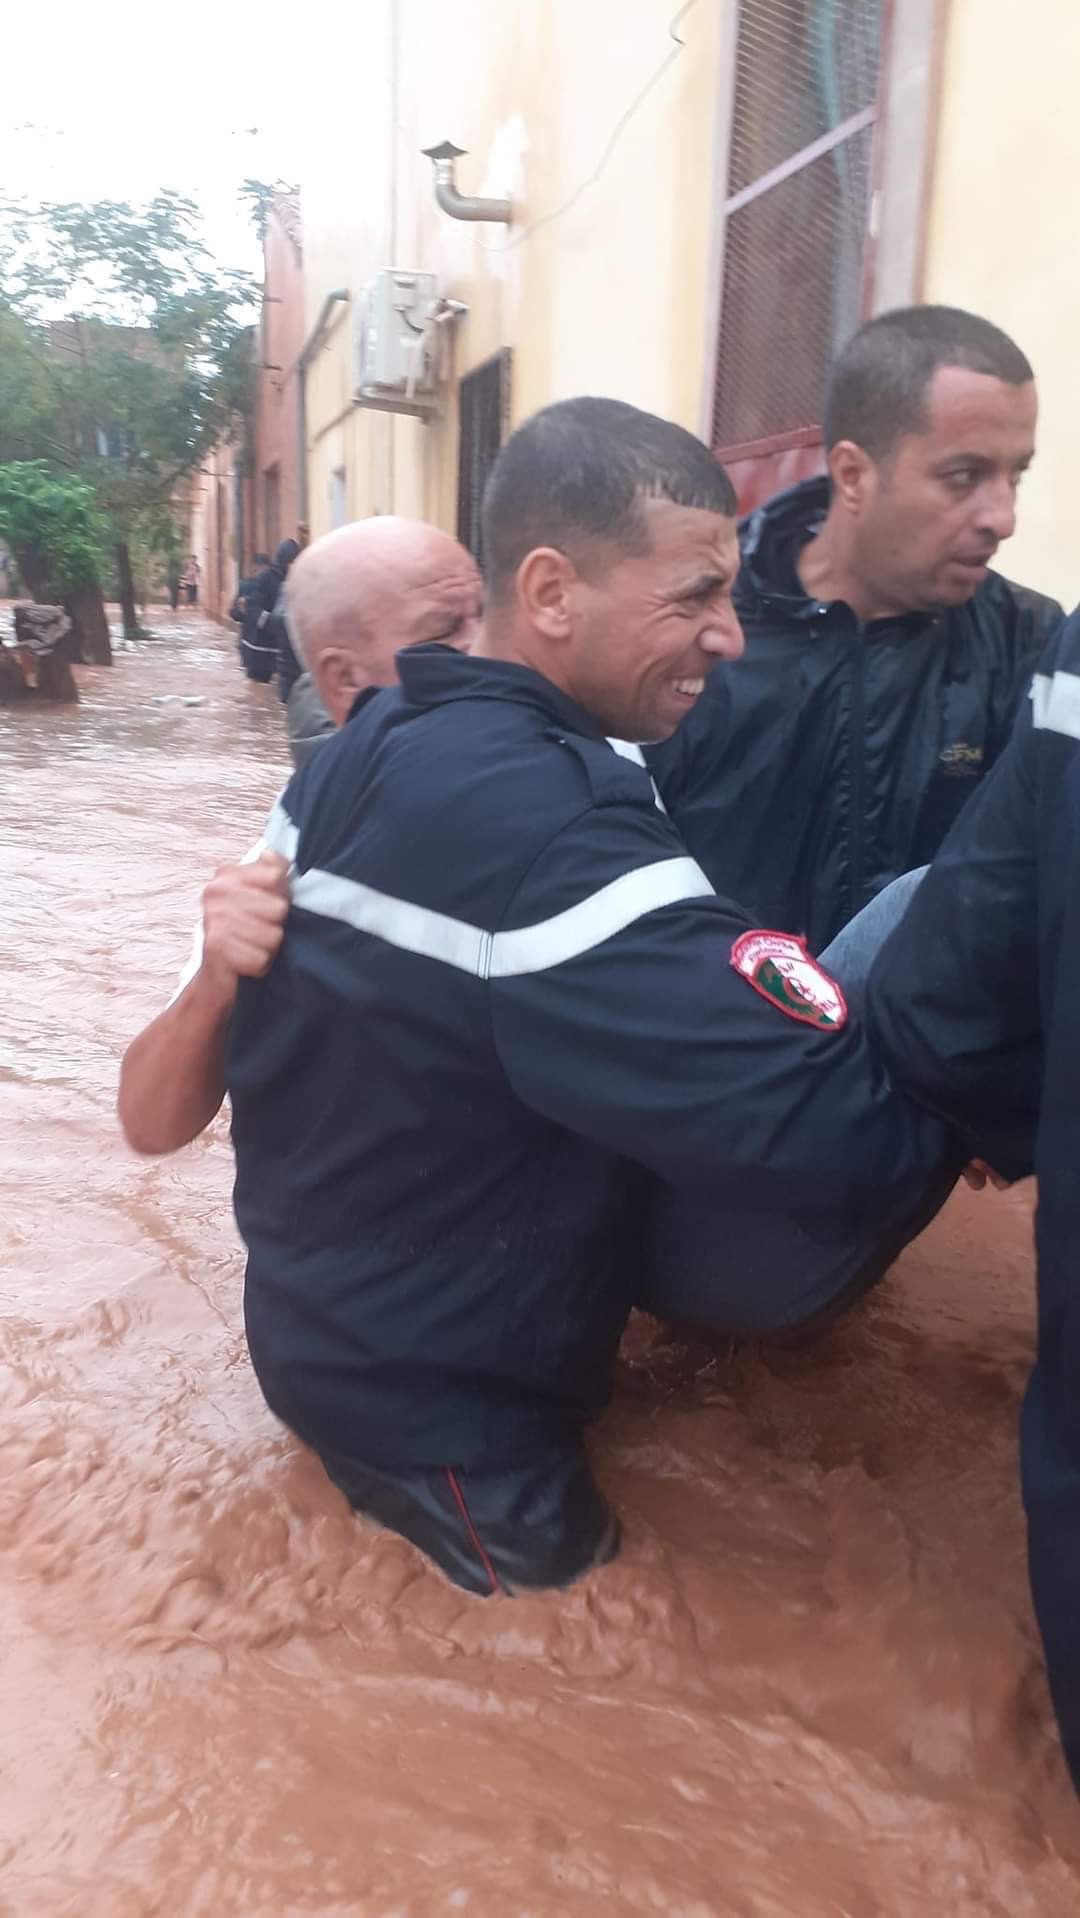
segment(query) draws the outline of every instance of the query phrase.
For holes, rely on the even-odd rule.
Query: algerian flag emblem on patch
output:
[[[751,930],[738,937],[731,951],[731,965],[758,993],[791,1018],[823,1030],[838,1030],[846,1024],[848,1011],[842,991],[809,954],[805,941],[792,935],[768,930]]]

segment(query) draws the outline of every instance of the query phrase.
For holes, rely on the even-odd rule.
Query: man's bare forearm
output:
[[[204,890],[202,924],[190,962],[198,968],[172,1002],[129,1046],[122,1064],[118,1101],[118,1117],[129,1144],[139,1153],[152,1156],[173,1152],[197,1137],[218,1113],[225,1094],[225,1056],[228,1025],[240,977],[259,978],[267,972],[281,944],[288,907],[288,864],[279,854],[256,849],[257,855],[219,870]]]
[[[140,1033],[126,1051],[121,1070],[117,1112],[128,1143],[139,1153],[152,1157],[175,1151],[199,1135],[219,1111],[225,1094],[224,1069],[228,1023],[235,996],[235,983],[220,982],[210,971],[201,968],[178,998]]]

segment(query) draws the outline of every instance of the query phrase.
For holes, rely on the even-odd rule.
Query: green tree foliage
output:
[[[0,460],[7,461],[43,457],[68,470],[72,467],[71,428],[74,423],[65,417],[64,398],[55,369],[46,362],[41,345],[17,316],[3,306],[0,293]]]
[[[261,239],[264,230],[270,203],[276,194],[295,194],[299,188],[282,180],[271,183],[249,176],[242,182],[238,191],[238,197],[246,209]]]
[[[161,191],[142,207],[114,201],[39,204],[0,202],[0,458],[43,460],[89,483],[106,522],[124,606],[125,628],[138,630],[131,581],[131,548],[163,550],[162,524],[180,482],[197,468],[212,446],[250,414],[252,367],[249,322],[253,287],[245,274],[218,269],[205,245],[197,206],[174,192]]]
[[[36,598],[60,601],[76,588],[99,581],[106,530],[99,513],[92,488],[73,474],[58,475],[40,460],[0,464],[0,535],[14,554],[21,574]]]

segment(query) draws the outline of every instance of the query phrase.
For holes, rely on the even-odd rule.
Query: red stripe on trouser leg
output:
[[[471,1518],[461,1487],[453,1470],[446,1468],[446,1474],[451,1491],[473,1546],[480,1560],[489,1580],[492,1593],[500,1592],[500,1584],[490,1559],[481,1541]]]

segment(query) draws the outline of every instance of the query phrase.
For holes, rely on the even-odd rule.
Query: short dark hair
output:
[[[926,421],[926,394],[938,370],[957,366],[1019,387],[1035,378],[1030,363],[1010,337],[988,320],[958,308],[939,305],[922,305],[886,312],[864,325],[853,337],[831,371],[825,406],[825,445],[830,451],[839,441],[852,441],[877,461],[887,455],[901,436],[923,429]]]
[[[555,403],[535,414],[515,431],[495,461],[483,501],[483,545],[487,591],[495,598],[531,550],[544,545],[573,553],[592,540],[641,551],[647,538],[642,502],[656,498],[733,517],[737,508],[734,489],[724,469],[701,441],[682,427],[613,398],[583,397]]]

